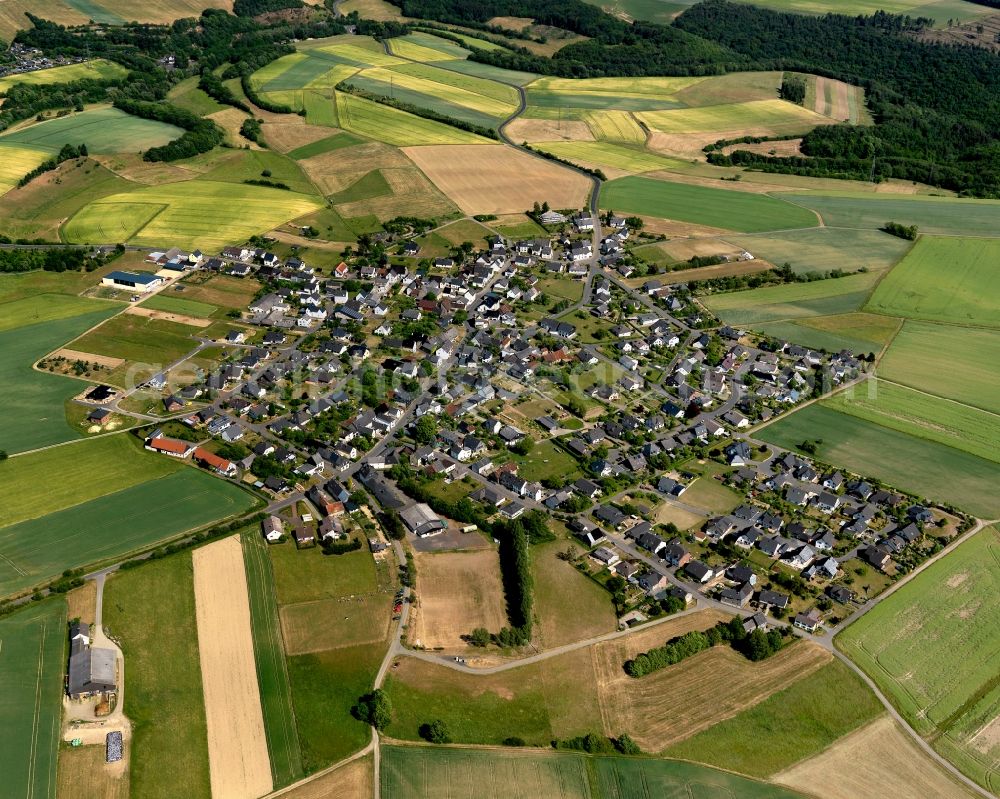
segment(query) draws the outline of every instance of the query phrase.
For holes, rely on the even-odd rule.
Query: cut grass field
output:
[[[85,206],[65,224],[64,234],[68,241],[79,243],[108,241],[108,232],[118,232],[109,240],[116,241],[127,240],[140,245],[218,249],[233,241],[239,241],[267,231],[289,220],[316,210],[323,205],[317,197],[272,188],[198,179],[160,186],[145,186],[126,193],[107,196]]]
[[[405,746],[385,746],[382,751],[382,766],[380,772],[380,794],[385,799],[446,799],[459,796],[475,796],[484,799],[501,799],[510,795],[511,787],[515,785],[518,796],[552,799],[589,799],[592,795],[588,779],[586,759],[578,755],[540,752],[520,752],[508,749],[487,751]]]
[[[518,475],[529,481],[539,481],[549,475],[556,474],[566,477],[570,482],[579,476],[579,468],[576,460],[549,440],[536,443],[526,455],[512,454],[511,460],[519,465]]]
[[[384,644],[348,647],[288,658],[288,669],[304,769],[307,774],[331,764],[364,747],[371,738],[371,728],[351,715],[351,708],[362,695],[371,691],[386,648]]]
[[[617,142],[627,144],[644,145],[646,138],[646,133],[631,113],[622,111],[603,110],[587,112],[584,117],[595,138],[602,141]]]
[[[869,272],[855,274],[839,278],[800,283],[784,284],[734,292],[708,295],[700,298],[704,305],[727,324],[753,326],[761,323],[808,317],[848,314],[860,309],[866,301],[881,274]]]
[[[4,776],[4,794],[15,799],[29,799],[56,796],[57,754],[60,729],[66,630],[66,603],[60,597],[0,619],[0,684],[4,689],[0,695],[0,723],[4,731],[4,746],[0,748],[0,769]]]
[[[176,84],[168,93],[167,99],[171,104],[201,116],[206,116],[225,110],[228,106],[218,102],[198,87],[199,76],[193,76]]]
[[[468,645],[461,637],[481,627],[491,631],[497,631],[508,625],[497,550],[490,548],[468,552],[421,553],[416,556],[418,606],[413,633],[414,639],[427,649],[444,648],[448,650],[463,649]]]
[[[122,305],[109,301],[81,297],[71,294],[49,293],[48,292],[0,303],[0,333],[29,325],[34,325],[81,316],[97,311],[107,311],[120,310]]]
[[[192,300],[181,296],[166,294],[157,294],[142,303],[140,307],[188,316],[209,318],[217,314],[220,309],[216,306]]]
[[[995,732],[1000,724],[1000,692],[996,675],[1000,672],[1000,649],[997,645],[998,627],[990,622],[1000,611],[1000,532],[988,527],[897,591],[838,636],[835,643],[873,678],[911,725],[924,736],[932,736],[935,746],[972,778],[993,791],[998,785],[997,770],[1000,765],[1000,740]]]
[[[348,94],[338,92],[336,96],[337,115],[344,129],[362,136],[396,146],[459,144],[489,144],[489,140],[444,124],[420,117],[371,101]]]
[[[906,321],[880,363],[878,371],[880,375],[895,382],[996,413],[1000,413],[1000,397],[995,390],[1000,380],[1000,336],[991,330],[956,327],[915,321]]]
[[[830,119],[793,103],[777,99],[766,99],[739,103],[729,103],[692,108],[681,108],[658,111],[639,111],[636,115],[639,120],[651,129],[662,133],[673,134],[708,133],[724,138],[722,134],[733,131],[750,130],[765,132],[769,135],[785,135],[807,132],[818,125],[831,123]]]
[[[610,593],[578,571],[573,564],[557,556],[572,544],[564,540],[531,547],[531,568],[534,581],[535,612],[538,620],[535,637],[538,647],[548,649],[612,632],[617,628],[617,621]]]
[[[547,201],[553,208],[576,208],[583,204],[592,184],[587,178],[566,168],[534,158],[510,147],[494,144],[490,146],[454,146],[408,147],[403,151],[437,187],[467,214],[502,214],[522,212],[536,202]]]
[[[81,437],[67,422],[64,409],[66,402],[84,388],[85,384],[75,379],[36,371],[30,367],[35,361],[106,318],[117,310],[117,306],[104,306],[102,310],[36,324],[28,324],[0,333],[0,351],[4,356],[0,361],[0,378],[7,390],[0,397],[0,439],[3,449],[12,454]],[[20,315],[32,306],[19,303],[16,313]]]
[[[798,193],[776,195],[818,211],[827,226],[846,228],[863,228],[877,230],[890,220],[906,225],[917,224],[921,233],[929,235],[960,235],[994,237],[1000,236],[1000,201],[900,195],[845,192],[827,195]]]
[[[57,799],[129,799],[129,784],[128,773],[124,769],[125,763],[106,764],[106,746],[99,744],[74,747],[62,743],[59,752],[58,785],[56,791]]]
[[[664,181],[641,177],[626,177],[603,184],[600,200],[601,208],[616,210],[620,213],[635,213],[743,232],[814,227],[817,223],[816,216],[806,209],[766,196]]]
[[[772,695],[757,705],[666,750],[668,756],[702,763],[756,777],[767,777],[825,749],[840,738],[872,720],[883,712],[883,706],[863,682],[840,661],[833,660],[808,677]]]
[[[134,313],[123,313],[112,318],[100,326],[70,343],[72,348],[80,351],[122,359],[131,364],[146,364],[156,372],[195,349],[199,343],[192,337],[203,333],[202,329],[190,325],[156,319]],[[106,379],[125,378],[124,374],[108,375]]]
[[[207,732],[199,654],[191,552],[183,552],[113,576],[105,585],[104,625],[108,634],[120,643],[127,664],[124,711],[133,725],[130,759],[131,798],[136,799],[167,799],[178,796],[209,797],[210,791]],[[170,763],[169,779],[164,779],[164,763]]]
[[[193,468],[184,468],[178,472],[111,493],[37,518],[0,528],[0,596],[16,592],[58,576],[62,571],[125,555],[226,517],[245,513],[254,504],[251,495],[232,485]]]
[[[327,651],[345,647],[380,643],[387,638],[392,604],[389,597],[383,593],[364,596],[344,597],[283,605],[280,609],[281,628],[286,652],[290,656]]]
[[[930,395],[883,380],[872,379],[861,385],[837,394],[821,403],[825,406],[918,438],[922,438],[952,447],[988,460],[1000,462],[1000,415],[984,411]]]
[[[471,52],[452,41],[423,32],[417,31],[407,35],[389,40],[389,46],[392,53],[399,57],[418,62],[433,62],[447,60],[465,59]],[[482,41],[483,48],[503,49],[491,45],[488,41]]]
[[[261,284],[254,278],[239,278],[226,275],[212,275],[205,280],[203,274],[183,279],[184,291],[180,294],[184,299],[218,307],[225,310],[244,310],[253,299]]]
[[[796,321],[767,323],[754,326],[756,330],[764,334],[812,348],[835,352],[846,349],[858,354],[879,352],[899,328],[900,320],[879,315],[860,313],[849,313],[820,317],[807,317]]]
[[[826,227],[776,233],[726,236],[726,240],[774,264],[789,264],[795,273],[824,272],[836,269],[855,271],[861,268],[880,270],[893,266],[909,251],[914,243],[874,230],[853,230]]]
[[[281,786],[291,783],[302,775],[302,761],[295,721],[284,650],[282,642],[273,570],[264,541],[255,528],[241,535],[249,594],[257,676],[274,786]]]
[[[271,173],[267,179],[286,185],[293,191],[303,194],[315,194],[315,188],[298,164],[287,156],[267,150],[243,150],[221,160],[210,170],[203,174],[201,180],[227,182],[243,184],[248,180],[260,179],[265,172]]]
[[[368,594],[377,590],[377,579],[375,565],[370,553],[362,550],[337,556],[324,556],[319,548],[299,550],[290,542],[267,547],[273,567],[278,605],[288,605],[347,596]]]
[[[976,795],[933,762],[889,716],[882,717],[840,740],[827,750],[774,776],[773,781],[822,799],[855,799],[859,796],[893,796],[899,799],[922,799],[931,795],[943,799],[971,799]]]
[[[89,152],[97,154],[106,153],[137,152],[165,144],[181,136],[184,131],[172,125],[132,116],[115,108],[99,108],[37,123],[0,137],[0,143],[11,143],[40,149],[50,153],[56,153],[67,143],[75,145],[86,143]]]
[[[950,323],[1000,327],[1000,315],[996,312],[1000,303],[1000,274],[995,267],[1000,257],[1000,240],[976,238],[938,238],[923,236],[906,256],[880,283],[867,305],[868,310],[897,316]]]
[[[949,503],[983,518],[1000,517],[1000,500],[994,488],[1000,478],[1000,465],[944,445],[874,424],[820,405],[814,404],[791,414],[757,432],[756,437],[792,450],[804,440],[822,439],[816,454],[822,461],[845,467],[857,473],[873,476],[886,482],[938,501]]]

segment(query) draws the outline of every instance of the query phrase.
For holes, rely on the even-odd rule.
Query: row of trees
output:
[[[18,182],[18,187],[23,187],[39,176],[47,172],[55,170],[64,161],[87,156],[88,152],[86,144],[82,144],[75,146],[67,143],[63,146],[58,154],[53,158],[47,159],[38,166],[24,175]]]
[[[734,617],[727,621],[721,621],[706,631],[691,631],[668,641],[662,646],[638,655],[624,664],[624,670],[630,676],[638,678],[680,662],[685,659],[716,645],[728,644],[751,660],[756,661],[765,659],[781,649],[783,642],[782,633],[777,630],[765,631],[759,628],[748,634],[744,628],[742,617]]]
[[[40,269],[53,272],[76,271],[83,269],[90,271],[108,260],[104,257],[91,258],[86,250],[77,248],[60,248],[56,249],[38,249],[32,250],[18,249],[0,250],[0,273],[12,273],[32,271]]]
[[[151,148],[144,153],[144,161],[171,161],[194,156],[206,152],[223,143],[225,139],[224,131],[211,120],[202,118],[185,109],[165,103],[146,102],[128,99],[120,99],[115,101],[115,107],[132,115],[174,125],[185,130],[183,135],[165,145]]]

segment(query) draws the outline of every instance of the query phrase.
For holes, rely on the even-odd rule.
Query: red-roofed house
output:
[[[236,475],[237,471],[235,464],[201,447],[194,449],[194,459],[204,465],[221,475],[232,477]]]
[[[158,436],[146,440],[145,448],[152,451],[178,458],[186,458],[190,456],[195,449],[195,445],[185,441]]]

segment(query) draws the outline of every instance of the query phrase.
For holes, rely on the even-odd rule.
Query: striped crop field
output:
[[[630,144],[644,144],[646,137],[645,132],[630,112],[613,110],[598,110],[588,112],[584,115],[584,119],[597,140],[619,142]]]
[[[341,127],[351,132],[392,145],[399,146],[442,144],[490,144],[489,140],[444,124],[423,118],[374,102],[347,94],[337,93],[337,112]]]
[[[219,248],[232,241],[240,241],[269,230],[287,221],[319,209],[323,205],[317,197],[272,188],[195,179],[176,184],[142,187],[130,192],[102,198],[86,206],[65,224],[64,233],[69,241],[81,243],[110,240],[101,235],[102,230],[116,219],[127,220],[129,225],[139,222],[126,236],[112,237],[113,241],[126,239],[142,245],[161,246],[171,243],[181,247]]]
[[[421,32],[415,32],[405,36],[389,39],[389,48],[394,55],[414,61],[423,62],[434,62],[448,60],[463,60],[469,55],[469,51],[448,40]],[[489,43],[483,42],[484,50]]]
[[[124,77],[128,72],[119,65],[104,59],[96,59],[91,61],[24,73],[10,75],[0,78],[0,92],[5,92],[13,86],[19,84],[37,85],[61,83],[66,83],[86,79],[100,80]]]
[[[807,130],[820,124],[830,124],[830,119],[800,106],[777,99],[770,99],[692,108],[641,112],[637,114],[638,119],[652,129],[664,133],[702,133],[748,129],[765,131],[775,134],[787,134]]]
[[[107,154],[137,152],[156,146],[163,145],[181,136],[185,131],[172,125],[133,116],[115,108],[100,108],[40,122],[0,137],[0,144],[12,144],[40,149],[55,155],[65,144],[86,144],[91,154]]]
[[[26,174],[34,169],[51,156],[48,152],[30,147],[20,146],[13,144],[0,144],[0,194],[5,193],[15,186],[20,180]]]

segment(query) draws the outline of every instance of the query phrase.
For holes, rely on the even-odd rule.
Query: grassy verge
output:
[[[302,775],[302,762],[282,641],[272,567],[264,544],[256,529],[244,531],[242,539],[249,591],[251,616],[255,633],[253,637],[260,694],[274,785],[281,786],[292,782]]]
[[[125,711],[134,725],[131,758],[131,799],[170,799],[177,796],[208,797],[210,793],[207,735],[197,634],[191,553],[187,551],[113,576],[106,585],[104,603],[104,627],[121,645],[126,660]]]

